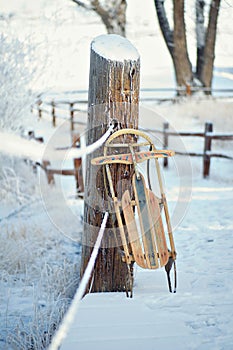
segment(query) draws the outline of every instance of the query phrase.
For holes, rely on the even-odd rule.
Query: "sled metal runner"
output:
[[[128,265],[129,281],[129,288],[126,288],[127,295],[132,297],[133,283],[133,263],[136,262],[140,267],[148,269],[156,269],[164,266],[167,275],[169,291],[176,292],[176,268],[175,263],[176,257],[176,253],[168,207],[164,190],[162,180],[158,158],[173,156],[174,152],[170,150],[157,150],[149,136],[141,131],[133,129],[122,129],[115,132],[109,137],[104,146],[104,153],[102,157],[95,158],[91,161],[93,165],[101,165],[105,167],[105,183],[106,191],[110,193],[112,199],[123,251],[123,261]],[[131,166],[133,172],[132,181],[130,185],[131,190],[126,190],[123,194],[121,200],[118,199],[114,189],[113,181],[110,168],[113,164],[127,164]],[[155,161],[156,174],[158,181],[160,194],[157,198],[152,191],[150,183],[149,166],[150,159]],[[139,170],[138,164],[147,161],[147,178],[148,188],[142,174]],[[126,135],[131,135],[135,138],[140,138],[144,139],[144,143],[129,142],[125,142]],[[127,153],[108,154],[109,152],[116,149],[128,149]],[[170,274],[172,267],[174,267],[174,288],[172,289]],[[143,151],[138,151],[139,146],[149,147],[149,150]],[[162,218],[163,210],[166,223],[166,235]],[[120,143],[118,139],[125,139]],[[169,248],[167,242],[168,237]]]

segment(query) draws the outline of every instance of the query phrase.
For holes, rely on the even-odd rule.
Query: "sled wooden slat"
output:
[[[129,144],[128,143],[124,143],[116,144],[118,143],[114,143],[106,145],[106,147],[111,148],[120,148],[129,147]],[[150,144],[147,140],[147,142],[135,143],[130,143],[130,146],[135,147],[150,146]]]
[[[128,189],[127,191],[125,191],[122,197],[122,207],[127,228],[128,234],[128,238],[130,245],[132,249],[133,255],[135,261],[140,267],[144,268],[148,268],[148,266],[144,253],[140,239],[140,237],[138,231],[134,213],[132,203]]]
[[[154,230],[158,252],[159,257],[160,267],[162,267],[166,265],[168,261],[169,257],[165,234],[163,225],[159,203],[159,199],[155,196],[153,192],[148,189],[147,190],[149,201],[149,205],[152,223],[151,221],[151,224]]]
[[[151,222],[149,206],[149,202],[148,195],[144,179],[140,173],[140,179],[137,179],[135,175],[133,177],[133,185],[135,196],[135,200],[137,207],[142,236],[143,246],[144,244],[145,257],[148,264],[148,268],[155,269],[159,267],[159,265],[157,253],[157,249],[155,240],[153,226],[152,228]]]

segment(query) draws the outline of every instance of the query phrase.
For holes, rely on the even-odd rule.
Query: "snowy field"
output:
[[[171,215],[177,252],[178,290],[175,295],[168,294],[164,270],[146,272],[136,267],[135,282],[135,293],[133,301],[126,299],[124,294],[96,296],[97,301],[86,298],[75,323],[83,330],[86,321],[92,330],[97,329],[96,304],[106,306],[113,303],[118,306],[116,313],[106,312],[105,316],[108,324],[108,333],[104,325],[93,333],[97,350],[104,349],[104,343],[112,350],[117,347],[116,334],[112,335],[118,315],[126,313],[129,322],[124,321],[125,329],[117,338],[129,339],[135,350],[146,344],[149,350],[158,346],[168,350],[172,345],[175,349],[228,350],[233,349],[233,262],[232,258],[233,240],[232,205],[233,183],[232,175],[233,165],[231,160],[215,158],[211,160],[210,179],[202,179],[202,159],[176,156],[163,173]],[[56,188],[48,187],[43,171],[34,174],[30,166],[18,158],[10,158],[6,151],[0,157],[0,306],[0,349],[46,349],[78,286],[81,248],[80,239],[82,228],[81,218],[83,202],[74,198],[76,184],[69,178],[56,178]],[[106,33],[97,16],[76,10],[74,3],[64,0],[37,1],[35,5],[26,0],[9,0],[1,6],[5,19],[0,19],[0,32],[35,43],[37,77],[31,84],[33,90],[61,93],[65,90],[88,89],[89,56],[90,42],[97,35]],[[138,0],[129,0],[127,34],[141,55],[141,87],[174,87],[172,65],[158,28],[153,1],[147,7]],[[140,127],[160,128],[165,120],[176,130],[203,131],[205,122],[211,120],[214,124],[214,131],[228,133],[233,131],[232,99],[204,100],[200,97],[172,105],[171,103],[142,105],[140,112]],[[214,87],[233,87],[233,69],[232,64],[233,50],[231,46],[233,7],[223,0],[217,44],[214,83]],[[31,116],[25,120],[25,127],[34,129],[39,136],[43,135],[47,141],[52,137],[54,144],[62,139],[64,146],[69,142],[68,126],[64,125],[54,132],[49,121],[43,120],[39,122]],[[185,138],[180,140],[171,137],[169,147],[174,149],[178,146],[191,151],[203,152],[203,139]],[[233,156],[233,141],[213,141],[213,150]],[[194,46],[192,11],[190,6],[188,26],[191,36],[189,43],[190,47]],[[146,323],[139,323],[140,329],[129,326],[131,316],[134,320],[145,317]],[[88,348],[85,338],[77,339],[82,350]],[[147,327],[156,333],[152,338],[147,332]],[[140,333],[146,342],[140,344]],[[98,342],[97,335],[106,342]]]

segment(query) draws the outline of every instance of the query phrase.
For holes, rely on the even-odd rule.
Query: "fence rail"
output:
[[[210,167],[211,157],[224,158],[232,161],[233,157],[225,154],[217,153],[212,151],[212,140],[218,140],[225,141],[233,140],[233,133],[213,133],[213,123],[205,123],[205,129],[201,132],[184,131],[176,132],[169,130],[169,123],[164,123],[162,129],[154,129],[148,128],[143,130],[152,133],[159,133],[163,135],[163,147],[168,148],[169,137],[177,136],[184,137],[199,137],[204,138],[204,143],[203,152],[200,153],[191,151],[186,153],[177,150],[175,154],[182,155],[188,155],[192,157],[203,157],[203,177],[208,177],[210,172]],[[86,112],[77,106],[81,104],[87,104],[87,100],[84,98],[72,100],[65,99],[46,101],[44,101],[40,98],[32,109],[38,113],[38,117],[41,119],[44,113],[51,116],[52,127],[56,127],[57,123],[57,119],[67,120],[70,124],[70,131],[74,132],[76,125],[85,126],[87,121],[83,120],[83,116],[77,116],[77,112]],[[142,91],[151,93],[156,92],[177,92],[178,90],[167,88],[163,89],[142,89]],[[224,93],[231,92],[233,98],[233,89],[212,89],[212,92],[219,92]],[[81,91],[72,91],[73,94],[78,93],[83,95],[87,94],[87,91],[83,90]],[[164,167],[168,166],[168,158],[164,158]],[[207,91],[205,88],[203,91]],[[141,98],[142,102],[143,98]]]
[[[76,91],[64,91],[61,98],[60,96],[55,94],[45,95],[41,95],[38,99],[36,103],[32,106],[32,110],[37,113],[39,118],[42,118],[43,114],[51,115],[52,126],[56,127],[58,119],[66,120],[70,122],[70,129],[74,130],[76,125],[86,125],[82,117],[77,119],[77,113],[83,112],[87,111],[88,90],[78,90]],[[180,100],[181,96],[177,95],[183,90],[185,96],[189,96],[191,92],[202,91],[204,96],[198,96],[197,99],[214,98],[212,99],[227,98],[233,98],[233,89],[214,89],[195,87],[180,87],[174,88],[144,88],[140,90],[141,94],[140,101],[145,102],[152,102],[161,103],[167,101],[175,102]],[[194,133],[193,136],[203,136],[198,134]],[[182,132],[181,136],[186,136],[186,134]],[[207,93],[211,93],[211,95],[204,95]],[[194,94],[192,98],[196,98]]]
[[[194,152],[185,152],[175,151],[176,155],[181,155],[203,157],[203,177],[205,178],[209,176],[210,170],[210,163],[212,157],[223,158],[233,160],[233,157],[228,155],[214,152],[212,152],[212,140],[217,140],[226,141],[233,140],[233,133],[224,134],[222,133],[213,133],[213,123],[205,122],[205,127],[203,132],[179,132],[169,131],[169,123],[163,123],[163,129],[154,129],[148,128],[143,130],[152,133],[159,133],[163,135],[163,147],[168,148],[168,136],[191,137],[200,137],[204,138],[204,145],[202,153]],[[164,158],[164,167],[168,167],[168,158]]]
[[[81,120],[74,120],[76,116],[75,117],[75,113],[80,112],[86,112],[86,110],[83,110],[74,106],[77,104],[87,104],[87,100],[69,101],[55,101],[53,100],[49,102],[47,101],[42,101],[40,98],[32,107],[32,112],[37,112],[39,119],[43,118],[43,114],[45,114],[51,116],[52,127],[56,127],[57,125],[57,120],[60,119],[67,120],[70,124],[70,128],[72,132],[75,128],[75,125],[86,125],[86,122],[85,122]],[[63,109],[62,106],[66,106]]]

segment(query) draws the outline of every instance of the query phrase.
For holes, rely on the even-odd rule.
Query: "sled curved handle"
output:
[[[109,142],[110,143],[116,138],[123,135],[135,135],[140,136],[146,140],[153,146],[153,142],[151,138],[148,135],[141,131],[137,129],[129,128],[124,128],[126,129],[121,129],[115,132],[111,135],[110,136],[107,140],[105,144],[105,146],[108,146]]]

